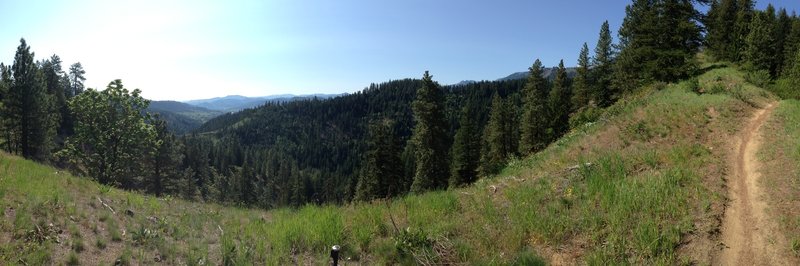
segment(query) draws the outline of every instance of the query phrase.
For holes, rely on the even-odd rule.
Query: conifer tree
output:
[[[80,62],[78,62],[71,65],[69,69],[70,97],[73,97],[83,92],[84,88],[84,82],[86,78],[84,77],[85,71],[82,66]]]
[[[8,89],[9,85],[11,82],[11,77],[10,70],[7,66],[0,62],[0,106],[2,106],[3,100],[7,95],[8,93]]]
[[[58,126],[57,131],[58,135],[62,138],[71,133],[72,121],[66,101],[66,97],[65,93],[68,84],[63,84],[65,74],[61,65],[61,60],[59,56],[53,55],[49,60],[45,60],[42,65],[42,69],[46,80],[48,93],[53,100],[51,107],[52,108],[51,113],[53,114]]]
[[[594,82],[592,95],[595,102],[598,106],[605,107],[611,105],[615,96],[616,92],[613,91],[612,82],[613,69],[612,68],[614,60],[613,56],[612,37],[608,21],[605,21],[601,27],[597,44],[595,48],[595,54],[593,58],[591,74],[591,80]]]
[[[391,197],[399,195],[405,192],[401,187],[401,180],[403,175],[402,162],[400,159],[400,146],[393,131],[394,124],[389,120],[383,120],[370,123],[369,128],[369,134],[367,142],[368,149],[365,154],[362,168],[358,178],[354,199],[358,201],[367,201],[380,198]]]
[[[577,73],[574,79],[573,88],[574,93],[572,99],[572,107],[575,109],[579,109],[588,105],[592,98],[591,91],[590,74],[589,57],[588,53],[589,53],[588,45],[584,43],[578,57]]]
[[[181,148],[180,143],[176,140],[174,135],[168,130],[166,122],[156,117],[153,123],[153,128],[155,131],[154,152],[149,167],[152,172],[149,179],[145,184],[149,193],[159,196],[163,194],[177,195],[186,194],[187,188],[187,182],[182,172],[179,168],[183,160],[183,156],[180,152]]]
[[[523,90],[523,114],[520,123],[520,134],[519,151],[522,156],[543,149],[548,142],[547,130],[549,119],[549,115],[547,105],[547,99],[549,94],[549,90],[547,82],[542,76],[543,72],[543,65],[537,58],[534,63],[529,69],[529,73],[527,81]]]
[[[519,155],[520,131],[520,111],[518,106],[520,106],[521,100],[519,93],[512,93],[505,98],[504,102],[505,126],[505,145],[508,152],[508,157]]]
[[[798,50],[793,57],[793,63],[791,64],[791,68],[787,68],[784,72],[784,78],[788,79],[791,83],[794,90],[800,90],[800,88],[796,88],[797,84],[800,84],[800,50]]]
[[[305,174],[299,171],[294,171],[295,175],[288,177],[292,182],[290,194],[290,204],[295,207],[301,206],[305,204],[308,199],[306,194],[307,188],[307,180]]]
[[[477,115],[477,111],[472,101],[468,101],[467,105],[462,108],[459,122],[460,126],[455,135],[451,153],[452,158],[451,169],[451,176],[449,182],[449,186],[453,188],[474,182],[477,178],[477,170],[480,158],[481,144],[479,129],[475,122]]]
[[[572,94],[563,61],[562,59],[559,64],[556,76],[553,83],[553,88],[551,89],[548,102],[551,118],[549,127],[551,131],[551,139],[555,139],[566,133],[569,129],[569,116],[571,112],[571,106],[570,101]]]
[[[777,24],[776,10],[772,4],[768,4],[767,8],[764,11],[760,12],[763,16],[763,21],[766,27],[769,27],[769,35],[768,39],[770,42],[766,47],[766,51],[769,53],[767,59],[768,68],[767,69],[772,77],[775,77],[777,73],[776,72],[778,68],[778,52],[780,48],[782,52],[782,47],[779,47],[779,36]]]
[[[47,92],[47,86],[45,78],[42,72],[34,62],[34,56],[24,39],[21,39],[11,70],[12,80],[5,102],[6,125],[5,129],[9,131],[9,150],[31,159],[44,160],[49,157],[51,144],[55,129],[54,120],[50,111],[51,102]]]
[[[776,48],[775,52],[773,65],[774,70],[773,75],[775,77],[779,76],[783,71],[785,60],[786,62],[785,51],[787,43],[791,30],[792,25],[792,21],[788,14],[785,8],[781,8],[778,13],[776,20],[774,24],[774,30],[773,32],[776,43],[775,44]]]
[[[257,196],[255,193],[255,188],[252,181],[255,179],[254,166],[253,167],[254,162],[250,153],[245,153],[245,155],[242,166],[240,169],[239,174],[240,178],[238,180],[236,189],[239,191],[239,197],[236,202],[238,202],[246,204],[250,204],[254,203]]]
[[[401,160],[403,164],[403,176],[401,180],[401,191],[406,191],[406,192],[411,190],[411,186],[414,180],[416,169],[416,153],[413,141],[408,140],[405,145],[401,154]]]
[[[747,46],[745,53],[746,65],[753,71],[763,70],[768,71],[772,71],[775,53],[775,43],[772,25],[769,12],[757,12],[753,18],[750,27],[751,30],[746,40]]]
[[[626,9],[626,16],[619,31],[621,49],[615,65],[615,87],[622,92],[630,91],[638,87],[642,82],[646,83],[656,81],[673,82],[685,77],[696,68],[696,63],[694,57],[700,46],[701,39],[700,28],[697,23],[699,16],[693,5],[693,1],[677,0],[635,0]]]
[[[509,147],[505,141],[509,132],[506,131],[506,120],[507,116],[506,111],[506,106],[496,90],[495,92],[492,101],[489,119],[483,134],[483,146],[480,158],[480,167],[479,171],[481,176],[486,176],[494,174],[498,172],[506,162],[510,152]]]
[[[0,136],[0,148],[1,148],[8,152],[12,151],[11,141],[12,139],[12,131],[8,127],[10,124],[8,115],[11,111],[7,109],[7,100],[12,80],[11,79],[11,73],[10,68],[1,63],[0,64],[0,132],[3,132]]]
[[[658,15],[653,1],[634,0],[632,4],[626,6],[626,14],[619,32],[619,54],[614,66],[613,83],[612,85],[618,93],[625,93],[639,87],[643,79],[652,79],[652,74],[645,70],[646,65],[642,62],[656,62],[651,58],[647,58],[653,56],[654,44],[657,38],[653,35],[657,33],[655,30]]]
[[[422,85],[417,92],[416,100],[412,104],[415,123],[411,140],[414,142],[416,167],[414,179],[411,188],[412,192],[417,193],[446,187],[449,177],[449,163],[448,154],[449,148],[448,131],[444,116],[444,96],[439,86],[426,71],[423,76]]]
[[[794,18],[792,20],[792,24],[791,29],[786,39],[786,42],[784,46],[784,59],[785,57],[783,75],[785,76],[787,71],[794,68],[795,61],[795,56],[800,47],[800,19]]]
[[[737,8],[736,18],[734,22],[734,34],[732,48],[735,52],[734,57],[735,55],[734,61],[740,61],[745,60],[745,52],[748,46],[746,38],[750,34],[751,28],[750,28],[754,14],[754,7],[753,0],[737,0],[736,8]]]
[[[722,0],[720,1],[713,1],[710,9],[708,12],[708,17],[706,23],[707,31],[706,40],[709,47],[709,52],[719,59],[724,60],[735,61],[738,56],[738,51],[735,47],[736,39],[736,24],[731,22],[736,21],[737,13],[737,5],[736,0]]]

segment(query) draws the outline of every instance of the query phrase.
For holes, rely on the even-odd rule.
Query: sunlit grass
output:
[[[764,141],[759,152],[759,158],[764,164],[761,185],[766,189],[767,199],[772,207],[771,213],[775,215],[784,234],[787,244],[786,251],[800,258],[800,210],[797,206],[800,202],[800,100],[783,100],[778,106],[762,130],[764,137]]]

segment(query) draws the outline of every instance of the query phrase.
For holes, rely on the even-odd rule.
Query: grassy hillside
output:
[[[407,196],[396,200],[337,206],[313,206],[265,211],[196,203],[170,198],[156,198],[114,189],[6,154],[0,155],[0,202],[5,214],[0,223],[0,261],[20,264],[65,263],[108,264],[118,261],[134,264],[249,264],[325,264],[331,244],[341,244],[349,264],[374,264],[449,263],[466,262],[489,265],[562,263],[615,264],[673,264],[686,262],[709,263],[711,255],[718,249],[716,240],[725,200],[725,180],[730,141],[755,108],[773,100],[767,92],[746,83],[739,71],[723,66],[709,66],[699,78],[678,84],[654,84],[608,108],[598,122],[580,126],[539,154],[511,162],[499,176],[483,179],[468,188]]]
[[[780,228],[784,233],[789,246],[784,248],[792,251],[795,256],[800,256],[800,100],[783,100],[775,111],[774,116],[767,122],[764,136],[764,145],[760,152],[760,158],[765,164],[762,171],[764,178],[761,183],[766,189],[767,199],[771,208],[770,213],[778,218]]]

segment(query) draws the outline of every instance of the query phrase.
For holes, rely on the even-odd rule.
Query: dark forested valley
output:
[[[402,171],[397,181],[401,191],[409,191],[413,177],[413,147],[405,145],[411,136],[414,122],[411,104],[423,82],[416,79],[406,79],[371,85],[359,92],[326,100],[308,100],[283,103],[271,103],[261,107],[224,115],[211,120],[194,132],[181,138],[186,145],[185,166],[203,167],[202,161],[208,161],[210,168],[197,176],[202,197],[215,197],[220,201],[241,202],[266,206],[294,204],[350,201],[355,194],[359,174],[369,147],[370,124],[389,124],[389,138],[398,144],[400,161],[389,162]],[[508,107],[515,110],[510,118],[516,118],[520,103],[519,94],[526,80],[511,80],[507,81],[481,82],[467,85],[443,87],[445,102],[444,115],[449,135],[455,135],[463,107],[468,106],[472,115],[469,122],[477,125],[468,137],[480,142],[484,126],[488,120],[492,97],[496,92],[499,96],[512,100]],[[266,199],[260,195],[272,195]],[[241,194],[239,190],[253,195]]]

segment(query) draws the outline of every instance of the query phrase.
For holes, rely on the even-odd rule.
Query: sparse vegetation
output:
[[[80,261],[78,255],[75,253],[73,252],[69,254],[69,255],[66,262],[66,265],[72,266],[76,266],[80,265]]]
[[[84,251],[85,250],[85,246],[82,238],[76,237],[72,239],[72,250],[78,253],[80,253]]]

